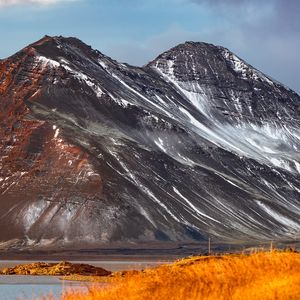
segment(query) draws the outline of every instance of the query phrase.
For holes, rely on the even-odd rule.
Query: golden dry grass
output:
[[[266,253],[267,252],[248,255],[231,255],[204,257],[195,257],[182,260],[170,265],[166,265],[153,269],[151,269],[121,278],[116,278],[110,286],[105,288],[92,287],[88,293],[83,294],[70,292],[63,295],[63,300],[130,300],[144,299],[169,300],[189,299],[214,300],[246,300],[250,299],[261,300],[269,300],[280,299],[284,300],[293,299],[300,299],[300,254],[284,252],[278,252]]]

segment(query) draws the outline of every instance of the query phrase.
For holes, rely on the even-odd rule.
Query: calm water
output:
[[[23,299],[34,300],[40,299],[45,295],[53,295],[55,299],[59,299],[63,290],[68,289],[78,290],[76,289],[87,290],[88,283],[61,281],[58,277],[42,276],[0,276],[0,300],[25,300]],[[73,263],[85,263],[104,268],[111,271],[128,270],[134,269],[139,270],[144,268],[158,265],[164,263],[159,261],[73,261]],[[7,267],[12,267],[21,264],[30,263],[30,261],[0,261],[0,269]]]
[[[0,276],[0,299],[3,300],[27,299],[32,300],[40,299],[46,295],[53,295],[55,299],[59,299],[61,294],[64,289],[71,289],[75,290],[80,289],[85,290],[87,285],[83,283],[70,282],[66,282],[62,281],[55,277],[42,276]]]

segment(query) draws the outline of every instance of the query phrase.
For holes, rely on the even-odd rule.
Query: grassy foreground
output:
[[[300,299],[300,254],[296,253],[282,252],[276,252],[260,253],[249,255],[231,255],[189,258],[178,261],[171,265],[165,265],[134,274],[129,274],[123,278],[117,276],[109,287],[100,288],[96,286],[89,289],[88,293],[82,294],[74,292],[66,292],[61,299],[66,300],[89,300],[93,299],[118,300],[153,299],[165,300],[178,299],[196,299],[227,300],[231,299],[242,300],[253,299],[257,300],[292,299]]]

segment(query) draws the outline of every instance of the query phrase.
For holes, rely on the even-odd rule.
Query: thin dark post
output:
[[[271,241],[270,246],[270,252],[274,251],[273,250],[273,241]]]
[[[211,239],[209,236],[208,243],[208,255],[212,254],[211,253]]]

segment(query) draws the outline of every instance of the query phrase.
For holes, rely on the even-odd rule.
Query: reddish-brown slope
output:
[[[37,62],[36,58],[37,54],[35,48],[29,46],[15,56],[0,63],[0,97],[1,101],[0,122],[0,208],[1,215],[0,226],[10,226],[10,230],[1,233],[1,238],[7,240],[26,235],[30,238],[31,232],[35,232],[33,237],[38,241],[45,233],[54,239],[59,238],[62,233],[62,228],[56,228],[55,217],[68,201],[79,207],[85,204],[76,200],[79,195],[85,194],[85,202],[102,196],[102,178],[94,169],[90,161],[89,155],[79,147],[67,141],[59,129],[49,121],[40,119],[33,115],[28,106],[28,102],[39,101],[42,89],[47,88],[47,83],[52,81],[60,70],[49,65]],[[29,215],[39,201],[43,201],[38,211],[43,217],[43,222],[38,222],[41,216]],[[46,227],[51,222],[51,228]],[[64,222],[68,222],[67,216]],[[58,227],[63,225],[57,223]]]

